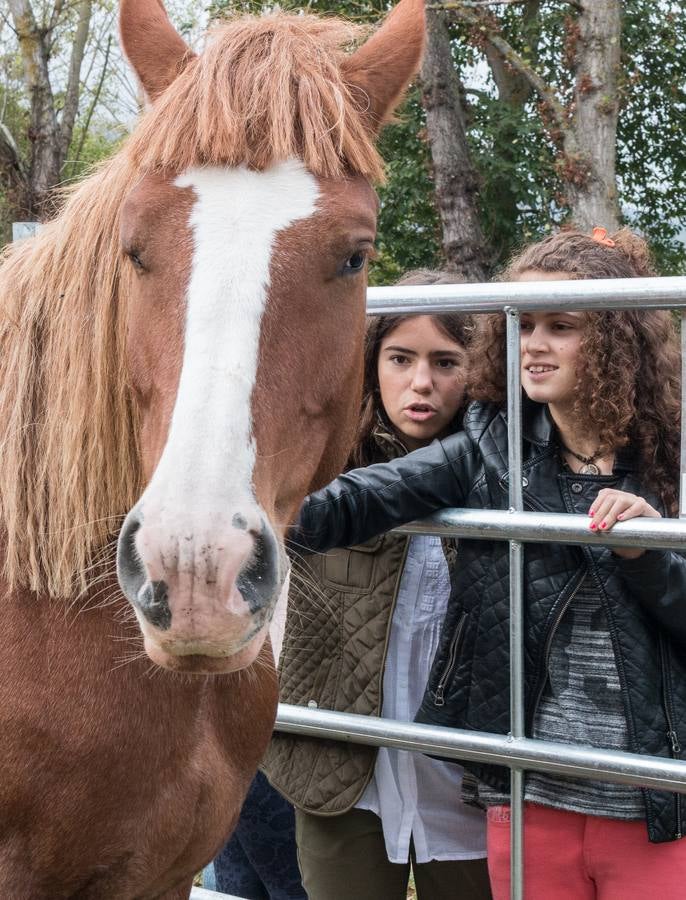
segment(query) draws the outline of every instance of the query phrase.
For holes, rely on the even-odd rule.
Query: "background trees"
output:
[[[683,272],[686,259],[686,19],[677,0],[428,0],[429,32],[427,54],[421,76],[397,123],[385,131],[382,150],[389,161],[387,185],[382,188],[378,259],[372,278],[387,283],[409,267],[444,264],[469,278],[484,278],[496,271],[515,246],[562,224],[615,226],[623,221],[642,230],[650,240],[663,273]],[[50,188],[71,178],[115,144],[132,124],[136,108],[135,88],[112,38],[115,0],[8,0],[9,12],[0,12],[0,217],[5,221],[48,215]],[[254,0],[171,1],[175,25],[192,37],[207,18],[235,10],[255,11],[262,5]],[[385,0],[308,0],[312,10],[338,13],[363,22],[376,22],[386,8]]]
[[[14,99],[14,123],[4,122],[0,132],[0,156],[2,160],[6,187],[11,205],[22,218],[32,219],[45,213],[51,190],[61,179],[62,168],[72,139],[80,98],[81,74],[91,22],[94,0],[83,0],[67,5],[64,0],[32,5],[31,0],[9,0],[9,17],[5,19],[5,26],[12,31],[16,40],[16,59],[12,61],[19,89]]]
[[[429,105],[425,105],[428,141],[432,152],[436,205],[442,216],[442,259],[469,276],[460,255],[451,253],[449,212],[474,204],[485,240],[487,269],[496,269],[518,243],[536,237],[552,227],[568,223],[587,228],[599,223],[611,229],[622,221],[641,229],[650,240],[663,273],[683,272],[686,223],[686,152],[683,137],[686,126],[686,19],[678,14],[680,3],[667,0],[511,0],[499,3],[461,0],[428,3],[429,18],[440,19],[451,40],[452,65],[443,63],[436,76],[443,84],[458,83],[444,109],[445,123],[452,114],[454,123],[441,132],[453,137],[453,155],[459,159],[465,142],[458,123],[464,121],[472,165],[453,168],[450,182],[440,177],[439,143],[429,130]],[[428,229],[420,230],[427,262],[437,256],[437,245],[427,241]],[[421,160],[423,151],[415,144],[407,150]],[[472,229],[474,245],[481,245],[481,236]]]

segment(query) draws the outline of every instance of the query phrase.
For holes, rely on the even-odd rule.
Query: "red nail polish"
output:
[[[592,510],[589,511],[589,516],[592,517],[595,515],[594,511]]]
[[[593,523],[591,523],[590,528],[591,530],[595,530],[597,529],[597,525],[594,521]]]
[[[602,521],[600,527],[601,529],[605,529],[607,527],[607,523],[604,521]]]

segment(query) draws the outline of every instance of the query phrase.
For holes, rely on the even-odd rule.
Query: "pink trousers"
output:
[[[604,818],[557,810],[536,804],[526,803],[524,813],[524,900],[686,900],[686,838],[672,842],[657,844],[649,843],[645,823]],[[487,828],[488,866],[494,900],[510,900],[510,806],[489,807]]]

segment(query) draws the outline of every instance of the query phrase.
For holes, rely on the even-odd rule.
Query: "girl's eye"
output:
[[[343,269],[343,274],[355,274],[363,269],[367,258],[365,253],[361,251],[358,251],[346,260]]]
[[[559,322],[554,325],[555,330],[564,331],[569,330],[573,330],[575,326],[569,323],[563,322]]]
[[[443,359],[441,360],[437,360],[436,365],[440,368],[447,370],[450,370],[458,365],[457,361],[452,359]]]
[[[531,331],[533,327],[532,323],[526,320],[522,320],[520,323],[520,332],[526,332]]]
[[[393,362],[399,365],[403,365],[408,362],[408,358],[403,355],[396,354],[390,357],[390,359]]]

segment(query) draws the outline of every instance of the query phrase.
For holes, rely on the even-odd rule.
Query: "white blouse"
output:
[[[412,838],[417,862],[482,858],[486,856],[485,814],[480,810],[461,803],[462,766],[434,760],[418,752],[380,748],[373,776],[356,807],[372,811],[381,818],[388,859],[395,863],[407,863]],[[438,643],[450,592],[450,578],[440,539],[430,535],[411,536],[392,621],[384,674],[382,717],[411,722],[420,705]]]

